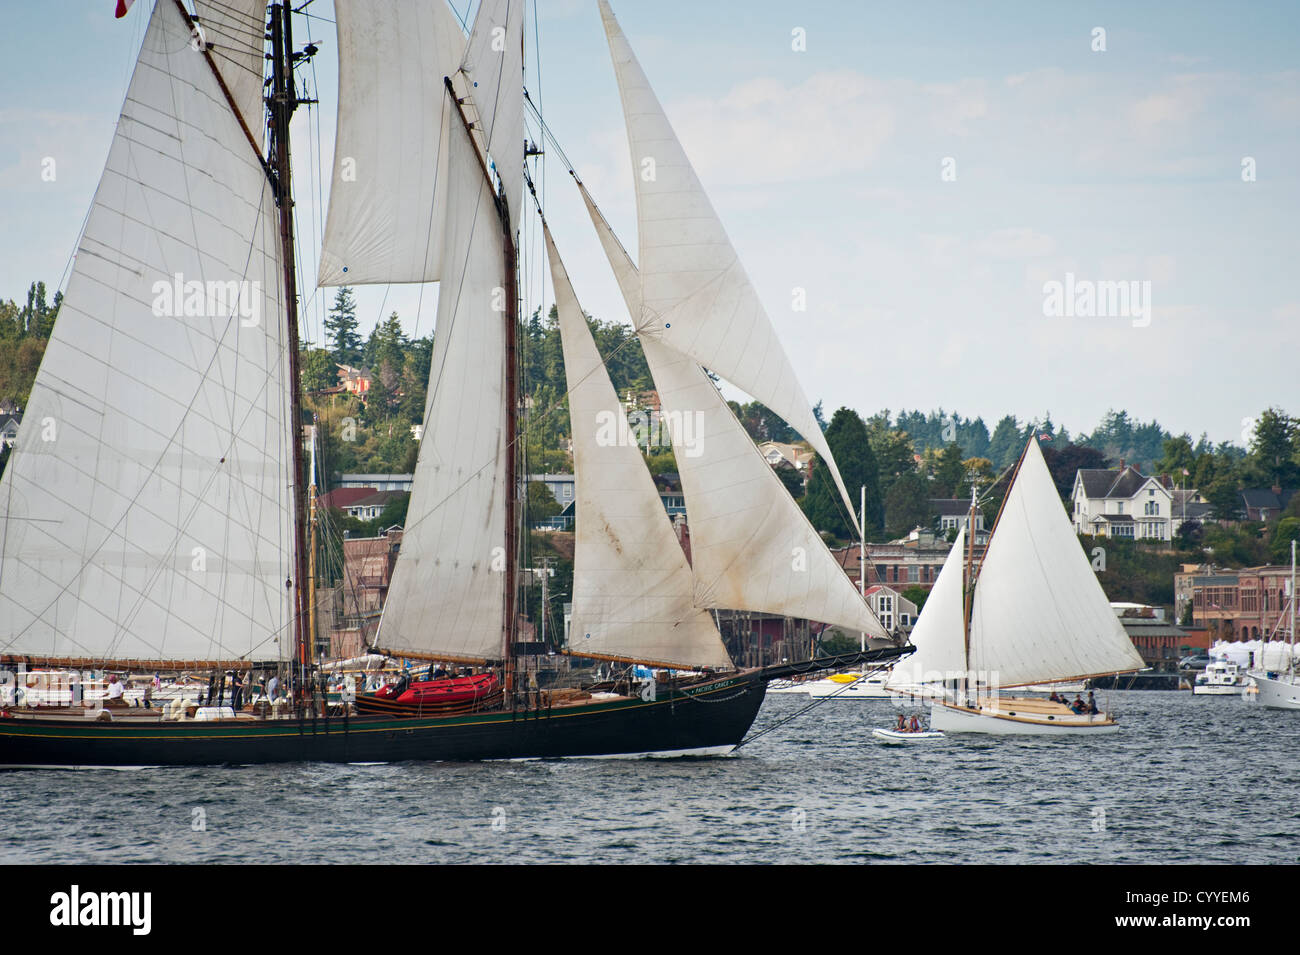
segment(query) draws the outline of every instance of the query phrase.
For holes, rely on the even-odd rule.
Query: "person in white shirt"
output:
[[[110,675],[109,682],[107,688],[107,699],[111,702],[119,702],[122,700],[124,687],[116,675]]]

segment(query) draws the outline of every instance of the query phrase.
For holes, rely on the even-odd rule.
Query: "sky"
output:
[[[1271,405],[1300,414],[1300,231],[1300,5],[1293,3],[908,3],[614,0],[614,10],[715,205],[811,400],[861,411],[941,408],[993,424],[1006,413],[1088,432],[1112,407],[1183,433],[1241,443],[1250,418]],[[21,300],[30,281],[61,285],[102,168],[151,4],[140,0],[124,20],[113,19],[114,0],[7,1],[0,89],[0,297]],[[632,176],[618,96],[595,0],[539,0],[528,8],[528,88],[584,181],[630,250],[636,245]],[[320,45],[312,77],[321,106],[299,111],[292,129],[308,335],[318,340],[332,290],[313,290],[333,149],[336,72],[331,0],[314,0],[294,36]],[[627,322],[621,298],[562,162],[550,147],[540,172],[546,213],[583,306],[596,318]],[[357,290],[363,332],[395,309],[409,334],[432,330],[437,287],[393,286]],[[535,218],[521,237],[526,304],[549,308],[551,296]],[[1121,283],[1135,293],[1123,315],[1078,298],[1093,283]],[[1053,282],[1079,306],[1053,310]],[[56,160],[54,182],[41,177],[47,157]],[[452,0],[467,16],[474,0]]]

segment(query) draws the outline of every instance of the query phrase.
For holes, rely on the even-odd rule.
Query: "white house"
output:
[[[1131,466],[1114,469],[1081,469],[1077,471],[1072,493],[1072,516],[1076,533],[1100,537],[1170,541],[1177,528],[1178,521],[1173,509],[1173,489],[1165,483],[1168,479],[1143,475]]]
[[[8,413],[0,411],[0,446],[12,448],[15,443],[22,417],[21,413],[16,412]]]
[[[875,585],[867,588],[865,595],[867,602],[886,630],[891,631],[895,630],[910,631],[917,619],[918,613],[916,604],[902,596],[896,589],[883,585]]]
[[[954,498],[934,498],[929,500],[931,511],[937,515],[937,527],[944,534],[968,526],[971,506],[970,499]],[[983,513],[976,508],[975,516],[974,539],[976,546],[985,546],[988,541],[988,533],[985,526]]]

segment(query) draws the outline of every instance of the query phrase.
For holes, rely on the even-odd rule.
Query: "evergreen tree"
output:
[[[1262,412],[1256,422],[1249,455],[1248,473],[1251,480],[1265,486],[1293,487],[1300,472],[1295,456],[1300,447],[1300,424],[1279,409],[1269,408]]]
[[[886,494],[884,499],[885,519],[885,531],[891,538],[905,535],[917,526],[926,527],[930,522],[930,507],[929,503],[930,489],[928,482],[915,471],[909,471],[898,478]]]
[[[300,357],[303,391],[308,392],[320,391],[338,385],[337,369],[328,351],[318,348],[304,349]]]
[[[1017,458],[1022,447],[1019,422],[1014,416],[1008,415],[999,420],[990,439],[986,455],[993,463],[994,467],[999,471],[1014,462]]]
[[[878,538],[883,530],[884,510],[879,488],[879,468],[872,451],[865,423],[857,413],[847,408],[840,408],[833,416],[825,431],[827,441],[838,465],[846,487],[852,490],[866,486],[866,516],[864,535],[869,539]],[[838,538],[852,537],[852,525],[829,469],[820,458],[816,458],[805,496],[801,504],[814,528]]]
[[[362,360],[362,341],[357,331],[358,323],[351,287],[339,287],[324,323],[327,344],[336,363],[357,366]]]

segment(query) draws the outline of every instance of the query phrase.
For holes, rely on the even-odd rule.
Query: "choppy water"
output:
[[[930,745],[884,746],[870,741],[869,728],[892,722],[891,703],[831,701],[726,758],[672,760],[570,760],[466,764],[325,765],[0,774],[0,862],[353,863],[429,862],[991,862],[1294,863],[1300,860],[1300,713],[1274,712],[1237,698],[1194,698],[1186,692],[1116,692],[1101,695],[1122,717],[1121,733],[1097,738],[1050,739],[953,736]],[[768,698],[756,724],[756,731],[808,704],[802,696]]]

